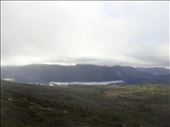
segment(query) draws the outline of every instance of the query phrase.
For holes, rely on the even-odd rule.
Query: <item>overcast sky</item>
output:
[[[67,65],[74,64],[89,64],[108,65],[110,66],[119,64],[120,65],[147,66],[169,66],[169,5],[168,1],[160,2],[153,1],[151,2],[131,2],[120,2],[112,1],[102,2],[96,1],[92,2],[88,1],[69,1],[54,1],[46,2],[42,1],[32,2],[28,1],[20,2],[1,1],[1,18],[1,65],[19,65],[36,63],[61,64]]]

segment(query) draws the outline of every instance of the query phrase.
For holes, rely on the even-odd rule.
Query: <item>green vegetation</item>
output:
[[[1,121],[2,127],[170,127],[170,86],[164,85],[157,85],[153,84],[147,85],[129,85],[125,86],[121,85],[117,86],[110,85],[104,86],[47,86],[30,85],[11,83],[3,81],[1,85]]]

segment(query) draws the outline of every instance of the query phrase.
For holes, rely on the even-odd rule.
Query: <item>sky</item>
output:
[[[84,1],[19,1],[1,1],[1,65],[15,65],[38,64],[59,64],[63,65],[86,64],[91,64],[111,66],[117,65],[132,66],[160,66],[169,67],[170,61],[169,50],[169,1],[160,2],[156,1],[146,2],[142,1]]]

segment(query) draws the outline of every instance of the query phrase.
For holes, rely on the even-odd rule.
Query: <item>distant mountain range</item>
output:
[[[19,66],[7,66],[1,67],[1,79],[12,79],[16,81],[16,82],[33,83],[44,83],[53,82],[71,82],[75,81],[84,82],[93,82],[108,81],[121,80],[126,83],[159,83],[170,84],[170,70],[165,68],[139,68],[128,66],[116,66],[110,67],[106,66],[88,65],[80,64],[73,66],[50,65],[41,64],[31,64],[33,65]]]

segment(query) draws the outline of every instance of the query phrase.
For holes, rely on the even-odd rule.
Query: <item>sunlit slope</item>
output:
[[[123,85],[115,86],[110,85],[104,86],[69,86],[65,87],[53,86],[52,87],[48,86],[26,85],[7,82],[2,82],[1,87],[1,107],[2,127],[170,127],[170,86],[160,85],[147,85],[121,86]]]

